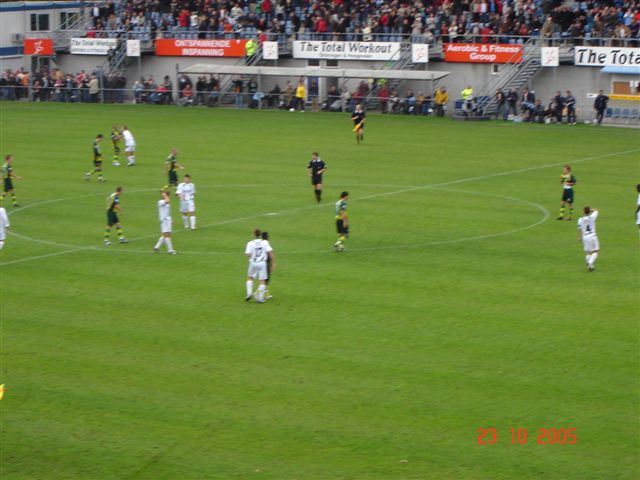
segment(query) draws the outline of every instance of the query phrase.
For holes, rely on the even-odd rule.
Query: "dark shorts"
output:
[[[107,211],[107,225],[110,227],[114,225],[119,223],[119,220],[117,214],[113,211],[108,210],[110,211]]]
[[[565,201],[569,203],[573,203],[574,197],[574,192],[572,188],[570,189],[563,189],[562,201]]]
[[[177,185],[178,181],[178,177],[176,171],[174,170],[172,170],[168,172],[169,184],[172,185]]]
[[[93,163],[95,167],[101,167],[102,165],[102,160],[94,160]]]
[[[314,185],[322,184],[322,175],[312,175],[311,180],[311,184]]]
[[[365,126],[363,122],[359,127],[359,129],[364,129]],[[359,123],[355,122],[357,123],[354,123],[354,129],[357,125],[358,126]]]
[[[13,190],[13,186],[11,178],[5,178],[4,181],[4,191],[7,192]]]
[[[115,146],[113,147],[114,151],[114,155],[119,155],[120,153],[120,148],[119,146]]]
[[[349,232],[349,228],[344,226],[343,224],[343,220],[339,219],[340,220],[336,220],[336,226],[338,235],[339,234],[348,234]]]

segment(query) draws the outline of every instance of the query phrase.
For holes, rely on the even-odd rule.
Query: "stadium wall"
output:
[[[571,65],[562,65],[556,68],[542,68],[531,81],[529,86],[544,105],[548,105],[550,99],[557,90],[564,92],[570,88],[577,100],[577,109],[590,114],[581,116],[581,120],[591,117],[593,101],[587,94],[596,92],[600,89],[610,92],[614,80],[624,77],[601,73],[601,67],[578,67]],[[492,64],[480,64],[432,62],[425,68],[437,71],[447,71],[451,73],[439,82],[423,81],[406,81],[401,84],[398,93],[402,99],[409,88],[416,92],[432,93],[432,86],[445,86],[449,92],[451,101],[457,99],[462,89],[471,84],[477,92],[493,74]],[[168,57],[142,56],[140,74],[145,77],[151,74],[157,80],[169,75],[176,84],[176,67],[185,68],[198,63],[214,62],[219,65],[236,65],[240,59],[234,58],[205,59],[194,57]],[[58,55],[57,64],[63,71],[76,72],[80,70],[91,71],[103,64],[105,58],[101,56],[73,55]],[[345,61],[339,63],[338,69],[359,68],[383,69],[384,62],[369,62]],[[268,91],[277,83],[282,89],[288,80],[295,84],[297,78],[271,77],[264,76],[263,81],[263,90]],[[137,59],[133,59],[127,71],[127,86],[131,87],[139,76]],[[288,67],[303,67],[308,65],[308,61],[293,59],[280,59],[277,66]],[[332,83],[340,84],[342,79],[327,79],[320,82],[322,98]],[[637,108],[637,104],[630,105],[630,102],[612,101],[610,107]],[[354,91],[360,80],[348,80],[347,85],[350,91]],[[195,83],[196,78],[193,74],[191,80]],[[321,66],[326,66],[326,62],[321,62]],[[498,75],[502,67],[498,65]],[[631,78],[622,78],[625,82]]]

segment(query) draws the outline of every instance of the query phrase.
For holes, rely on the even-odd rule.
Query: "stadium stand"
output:
[[[518,42],[518,37],[532,35],[555,39],[572,38],[588,39],[609,37],[622,40],[637,39],[640,25],[640,11],[637,1],[582,1],[564,2],[557,0],[479,0],[463,1],[445,0],[406,2],[397,0],[372,2],[364,0],[305,1],[265,0],[220,3],[208,0],[141,0],[109,1],[93,8],[91,29],[86,32],[88,36],[104,35],[113,36],[122,33],[135,33],[153,38],[160,37],[202,38],[271,35],[322,38],[326,36],[345,35],[348,40],[391,40],[395,34],[417,36],[421,42],[432,43],[439,41],[457,42],[473,36],[476,41],[487,41],[492,36],[498,36],[500,43]]]

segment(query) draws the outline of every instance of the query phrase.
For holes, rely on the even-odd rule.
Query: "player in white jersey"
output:
[[[589,272],[594,271],[594,265],[599,253],[599,243],[596,231],[596,220],[598,216],[598,210],[587,206],[583,208],[584,214],[577,222],[578,230],[578,241],[582,240],[585,256],[586,264]]]
[[[6,231],[10,225],[9,221],[8,216],[4,207],[0,207],[0,251],[3,247],[5,242],[6,236]]]
[[[136,143],[134,138],[127,126],[124,126],[121,135],[124,141],[125,145],[125,153],[128,162],[128,166],[135,166],[135,157]]]
[[[635,211],[636,219],[636,225],[638,225],[639,229],[639,234],[640,232],[640,184],[637,184],[638,199],[637,200],[637,207]]]
[[[183,179],[183,182],[179,184],[176,190],[176,194],[180,199],[180,209],[183,219],[184,228],[189,228],[192,230],[196,230],[195,202],[194,201],[196,190],[195,186],[191,181],[190,175],[186,174]]]
[[[172,224],[169,194],[164,189],[161,193],[161,199],[157,202],[160,225],[161,235],[154,247],[154,252],[158,252],[163,243],[166,244],[169,255],[178,253],[173,248],[171,236],[172,228]]]
[[[253,297],[253,281],[257,278],[261,282],[255,295],[257,302],[264,303],[265,301],[266,281],[268,277],[267,260],[271,260],[271,268],[275,269],[275,259],[272,248],[268,241],[261,239],[261,231],[258,229],[254,229],[254,239],[247,243],[245,250],[245,256],[249,259],[249,264],[246,285],[246,296],[245,300],[248,301]]]

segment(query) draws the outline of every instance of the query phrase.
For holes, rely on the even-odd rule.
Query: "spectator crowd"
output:
[[[502,41],[507,42],[518,36],[534,35],[550,38],[564,37],[638,39],[640,26],[640,8],[637,0],[418,0],[411,2],[404,0],[122,0],[109,0],[91,8],[92,26],[86,36],[109,35],[134,32],[147,32],[150,38],[169,36],[198,38],[250,36],[261,35],[265,38],[286,38],[296,35],[318,35],[346,34],[350,40],[390,40],[395,35],[413,35],[428,43],[438,41],[457,42],[470,35],[485,40],[490,36],[502,37]]]

